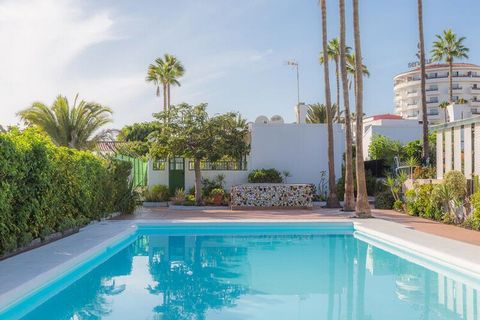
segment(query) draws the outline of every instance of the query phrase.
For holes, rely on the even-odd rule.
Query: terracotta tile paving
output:
[[[117,220],[199,220],[205,221],[222,219],[223,220],[239,221],[245,219],[272,220],[276,219],[289,220],[295,220],[310,219],[314,220],[329,219],[345,219],[351,217],[352,213],[343,212],[337,209],[328,209],[316,207],[310,210],[238,210],[233,211],[227,208],[223,209],[203,210],[174,210],[167,208],[141,208],[133,215],[123,215],[113,218]],[[374,217],[402,224],[419,231],[473,244],[480,246],[480,232],[466,229],[456,226],[443,224],[438,222],[408,215],[391,210],[386,210],[374,209],[373,212]]]

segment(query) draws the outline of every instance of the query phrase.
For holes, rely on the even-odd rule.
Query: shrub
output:
[[[390,191],[385,191],[378,193],[375,197],[375,208],[382,209],[392,209],[394,204],[395,199]]]
[[[466,195],[466,192],[467,182],[465,177],[461,172],[452,170],[446,173],[443,180],[445,185],[449,188],[451,189],[452,194],[455,199],[464,199]]]
[[[131,167],[130,163],[117,160],[108,160],[99,158],[89,152],[54,146],[50,139],[35,129],[29,128],[23,131],[15,129],[0,134],[0,255],[12,251],[36,238],[43,238],[54,232],[58,232],[96,220],[103,218],[110,212],[119,211],[131,211],[135,204],[130,197],[132,191],[128,183]]]
[[[146,201],[157,202],[164,201],[168,201],[170,196],[168,187],[164,185],[158,184],[159,185],[154,185],[148,189],[144,191],[144,197]]]
[[[176,190],[175,193],[174,197],[172,199],[173,203],[177,205],[183,204],[183,203],[186,199],[186,195],[183,189],[181,188],[180,188]]]
[[[219,195],[223,196],[225,193],[225,191],[221,188],[216,188],[212,190],[211,189],[210,196],[215,196]]]
[[[369,196],[373,196],[376,194],[386,190],[387,189],[382,180],[375,178],[368,169],[365,173],[367,193]],[[343,169],[342,175],[337,181],[336,188],[337,196],[339,200],[343,201],[345,190],[345,172]],[[354,174],[354,192],[356,196],[356,178]]]
[[[250,172],[248,176],[248,182],[251,183],[279,183],[283,182],[283,179],[281,173],[277,170],[272,168],[270,169],[256,169]]]
[[[222,189],[224,188],[225,180],[225,176],[222,174],[218,175],[212,179],[204,178],[202,178],[202,196],[205,197],[209,195],[213,189],[217,189],[218,188]]]

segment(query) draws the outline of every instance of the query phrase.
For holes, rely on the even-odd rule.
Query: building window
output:
[[[176,158],[171,158],[169,161],[169,170],[184,170],[184,159],[179,157],[174,157]]]
[[[162,160],[154,160],[153,163],[153,170],[156,171],[161,171],[165,170],[166,166],[166,162],[163,158]]]
[[[439,100],[438,97],[430,97],[428,102],[431,103],[438,103]]]
[[[242,171],[247,170],[247,164],[246,160],[238,161],[233,161],[224,160],[220,161],[216,161],[214,162],[208,161],[201,161],[200,164],[200,169],[204,171]],[[189,170],[194,170],[194,161],[189,161]]]

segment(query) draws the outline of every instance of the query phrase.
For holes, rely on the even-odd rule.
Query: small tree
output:
[[[216,161],[224,157],[230,157],[240,161],[249,151],[250,146],[247,140],[248,132],[246,121],[238,114],[233,112],[210,117],[206,110],[207,104],[201,104],[193,106],[184,103],[176,106],[172,106],[169,110],[154,114],[158,120],[158,129],[151,134],[152,142],[150,150],[151,155],[155,157],[169,158],[180,156],[194,160],[195,182],[195,200],[197,205],[202,205],[202,189],[200,165],[202,160]]]

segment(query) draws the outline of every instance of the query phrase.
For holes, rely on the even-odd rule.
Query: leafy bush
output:
[[[204,178],[202,178],[202,196],[205,197],[209,195],[213,189],[222,189],[224,188],[225,180],[225,176],[222,174],[218,175],[212,179]]]
[[[277,170],[272,168],[270,169],[256,169],[250,172],[248,176],[248,182],[251,183],[279,183],[283,182],[282,174]]]
[[[225,193],[225,191],[221,188],[216,188],[212,190],[211,189],[210,196],[215,196],[219,195],[223,196]]]
[[[131,167],[130,163],[117,160],[109,160],[101,159],[88,152],[54,146],[50,139],[35,129],[30,128],[23,131],[16,129],[0,133],[0,255],[12,251],[36,238],[43,238],[54,232],[58,232],[105,217],[108,213],[120,210],[130,212],[135,205],[130,193],[132,191],[128,183]]]
[[[461,172],[452,170],[446,173],[443,180],[445,185],[449,188],[451,189],[452,194],[455,199],[464,199],[466,195],[466,192],[467,182],[465,177]]]
[[[408,190],[405,195],[407,210],[409,214],[439,221],[443,220],[445,216],[444,203],[443,185],[424,184],[422,185],[416,185],[414,189]]]
[[[185,202],[187,196],[182,188],[176,189],[174,197],[172,199],[173,203],[177,205],[183,204],[183,202]],[[191,196],[190,194],[189,196]]]
[[[158,184],[159,185],[154,185],[148,189],[144,191],[144,197],[146,201],[157,202],[164,201],[168,201],[170,196],[168,187],[164,185]]]
[[[376,194],[386,190],[387,189],[382,180],[375,178],[368,169],[365,173],[367,193],[369,196],[373,196]],[[343,201],[345,190],[345,172],[343,169],[342,175],[337,181],[336,188],[337,196],[339,200]],[[354,192],[356,196],[356,178],[354,173]]]
[[[380,209],[392,209],[394,204],[395,199],[390,191],[384,191],[380,193],[378,193],[375,197],[375,208]]]

